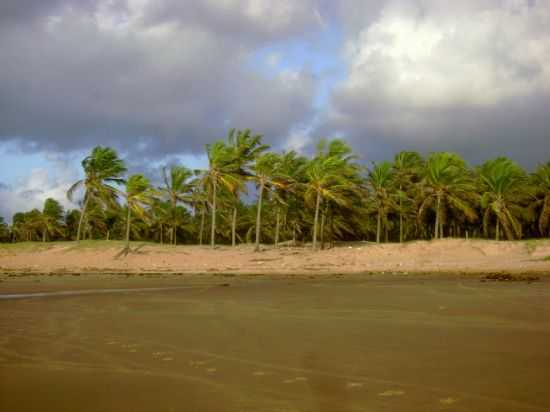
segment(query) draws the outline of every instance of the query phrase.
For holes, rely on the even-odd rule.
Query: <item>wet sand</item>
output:
[[[10,278],[0,284],[0,293],[53,293],[61,291],[88,291],[84,294],[0,300],[0,411],[430,411],[550,411],[550,282],[482,282],[473,278],[382,276],[309,277],[135,276],[67,276]],[[134,291],[93,292],[129,288]]]

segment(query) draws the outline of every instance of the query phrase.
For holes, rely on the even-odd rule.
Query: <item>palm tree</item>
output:
[[[261,220],[262,204],[264,190],[269,190],[274,187],[282,187],[286,186],[287,177],[281,174],[281,156],[274,153],[267,153],[257,157],[253,167],[254,173],[254,177],[258,190],[257,212],[256,221],[256,226],[255,251],[260,251]]]
[[[485,235],[488,236],[488,228],[490,217],[494,214],[496,218],[495,237],[496,241],[500,239],[500,227],[501,225],[508,239],[520,238],[522,233],[521,226],[515,214],[519,214],[518,207],[518,203],[521,199],[523,195],[522,193],[526,179],[525,173],[516,163],[509,159],[504,157],[500,157],[493,160],[487,161],[480,167],[479,174],[482,189],[481,206],[485,211],[483,220],[483,224]]]
[[[5,242],[9,240],[10,235],[10,231],[8,226],[6,222],[4,221],[4,217],[0,215],[0,240],[1,242]]]
[[[235,129],[230,129],[228,136],[228,145],[234,152],[235,159],[237,163],[238,172],[234,174],[235,179],[240,183],[233,186],[232,194],[235,200],[232,211],[231,232],[232,246],[236,247],[237,206],[240,193],[246,191],[245,179],[252,177],[250,170],[251,162],[263,152],[270,147],[261,143],[262,135],[252,135],[250,129],[236,131]]]
[[[550,235],[550,162],[548,162],[537,167],[537,168],[531,177],[531,181],[534,194],[534,200],[531,206],[531,210],[538,210],[538,229],[541,236]]]
[[[48,198],[45,200],[44,207],[42,212],[38,217],[38,223],[41,228],[42,234],[42,240],[44,243],[47,239],[48,235],[61,234],[63,233],[62,225],[62,221],[64,213],[63,208],[60,203],[56,200],[52,198]]]
[[[380,240],[382,221],[384,221],[384,225],[387,226],[387,216],[390,210],[396,208],[392,193],[394,174],[393,176],[392,164],[386,161],[374,165],[368,176],[369,185],[372,191],[372,198],[377,209],[377,219],[376,242],[380,244]]]
[[[143,219],[144,219],[146,213],[145,206],[149,206],[153,204],[154,200],[154,195],[155,193],[151,187],[148,179],[141,174],[137,174],[129,177],[129,178],[126,184],[126,190],[125,194],[127,203],[126,238],[126,250],[129,250],[130,233],[131,223],[131,218],[132,212]]]
[[[70,187],[67,193],[68,199],[72,201],[75,193],[80,187],[85,190],[77,232],[77,242],[80,241],[83,221],[90,201],[94,200],[107,205],[111,205],[116,202],[118,190],[111,185],[123,184],[125,180],[121,177],[127,170],[123,160],[119,159],[118,155],[114,149],[107,147],[97,146],[92,150],[91,154],[82,161],[82,165],[85,175],[84,179],[79,180]]]
[[[191,179],[193,176],[193,172],[189,169],[183,166],[172,166],[168,173],[165,167],[162,171],[164,186],[158,189],[168,199],[171,209],[172,220],[171,243],[175,245],[177,242],[176,230],[177,222],[176,209],[179,202],[191,203],[191,192],[193,185]]]
[[[306,158],[297,155],[296,151],[289,151],[280,155],[280,161],[278,167],[280,176],[284,177],[284,184],[275,185],[273,188],[273,201],[275,205],[275,230],[274,241],[276,248],[280,242],[281,229],[281,220],[286,222],[289,208],[288,204],[290,200],[290,196],[296,198],[296,193],[298,190],[301,179],[301,172],[307,162]]]
[[[424,166],[422,157],[416,152],[406,151],[402,151],[395,156],[393,166],[394,180],[398,186],[399,208],[399,240],[401,244],[404,240],[404,229],[403,218],[405,208],[404,207],[404,201],[409,203],[410,199],[409,197],[410,189],[415,187],[414,183],[418,183],[421,171]]]
[[[443,214],[447,208],[454,209],[465,215],[469,220],[473,220],[477,218],[477,214],[472,205],[475,201],[477,197],[475,185],[473,180],[468,171],[464,160],[455,154],[446,152],[440,152],[430,155],[426,164],[424,172],[424,178],[422,184],[422,199],[418,214],[420,219],[429,207],[433,207],[435,201],[435,213],[434,238],[443,237]]]
[[[313,228],[313,249],[317,248],[317,238],[319,215],[322,201],[326,200],[331,201],[344,206],[348,204],[348,197],[349,193],[357,190],[357,166],[353,162],[355,158],[350,147],[343,140],[335,139],[328,143],[324,140],[320,141],[317,147],[317,153],[315,157],[304,166],[304,173],[306,181],[304,196],[307,202],[315,204],[315,210]]]
[[[203,172],[201,180],[202,185],[209,193],[212,216],[211,231],[211,248],[215,247],[216,220],[218,188],[226,189],[233,194],[237,187],[241,185],[239,163],[235,156],[235,152],[229,148],[223,141],[218,141],[214,143],[206,146],[209,164],[208,169]]]

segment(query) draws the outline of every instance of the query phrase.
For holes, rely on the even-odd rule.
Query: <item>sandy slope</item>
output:
[[[399,244],[356,243],[327,250],[314,252],[308,248],[268,248],[259,253],[254,253],[249,245],[235,248],[222,247],[212,250],[208,247],[143,245],[137,252],[124,257],[117,257],[120,251],[120,243],[115,243],[111,248],[102,242],[101,247],[77,248],[71,243],[59,243],[44,249],[7,248],[0,251],[0,272],[117,272],[153,272],[208,273],[217,272],[251,274],[304,274],[381,272],[420,273],[449,272],[460,273],[483,273],[494,272],[550,274],[550,261],[544,259],[550,255],[550,241],[526,242],[499,242],[480,240],[446,239],[432,242],[421,241]]]

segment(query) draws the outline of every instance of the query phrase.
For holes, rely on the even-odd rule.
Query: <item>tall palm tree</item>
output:
[[[258,190],[257,212],[256,221],[255,251],[260,251],[261,221],[262,203],[263,199],[264,191],[269,190],[274,187],[278,187],[281,188],[286,186],[288,178],[282,175],[281,164],[282,164],[280,155],[273,153],[265,153],[257,157],[253,167],[254,177]]]
[[[262,135],[252,135],[251,130],[247,129],[242,131],[240,130],[230,129],[228,136],[228,146],[233,150],[238,170],[234,175],[239,184],[233,186],[232,194],[235,200],[232,210],[231,232],[232,246],[236,246],[237,207],[239,200],[240,193],[246,191],[245,180],[252,177],[250,170],[251,165],[254,159],[269,148],[269,146],[261,143]]]
[[[302,178],[301,172],[304,166],[307,162],[306,158],[297,155],[296,151],[289,151],[281,154],[278,169],[278,174],[285,178],[280,182],[285,184],[276,185],[272,188],[273,197],[273,201],[275,205],[275,230],[274,241],[276,248],[280,242],[281,229],[281,221],[287,221],[287,216],[289,208],[289,202],[291,196],[295,198]]]
[[[77,233],[77,242],[81,240],[82,225],[90,201],[94,200],[101,203],[108,205],[115,203],[117,198],[118,190],[112,185],[119,185],[124,183],[122,176],[127,170],[125,166],[124,161],[120,159],[114,149],[107,147],[97,146],[92,150],[91,154],[82,161],[82,165],[85,175],[84,179],[79,180],[70,187],[67,193],[68,199],[72,201],[75,193],[80,188],[84,188],[84,193]]]
[[[526,181],[526,177],[524,172],[516,163],[509,159],[504,157],[500,157],[493,160],[487,161],[480,167],[479,174],[482,189],[481,206],[485,211],[483,221],[484,230],[486,237],[488,234],[488,226],[491,215],[495,215],[496,219],[495,236],[496,241],[500,239],[500,227],[502,227],[508,239],[520,238],[522,233],[521,225],[516,216],[518,209],[518,204],[523,196],[522,192]]]
[[[380,244],[381,227],[383,222],[386,227],[387,225],[387,217],[390,210],[396,208],[392,193],[394,181],[393,182],[394,176],[391,162],[386,161],[374,165],[368,175],[368,179],[369,185],[372,191],[372,198],[377,209],[377,219],[376,242]]]
[[[418,214],[420,219],[429,207],[433,207],[435,211],[434,238],[437,239],[443,236],[443,226],[444,222],[443,215],[448,209],[454,209],[466,216],[467,219],[472,221],[477,218],[477,214],[472,205],[477,202],[477,193],[473,178],[468,171],[464,160],[456,154],[447,152],[438,152],[430,155],[427,161],[424,172],[424,177],[422,183],[422,199]]]
[[[126,236],[125,235],[126,245],[126,250],[129,250],[130,233],[131,225],[131,216],[133,213],[145,220],[146,216],[146,206],[151,206],[154,202],[154,195],[155,193],[150,184],[149,180],[144,176],[140,174],[129,176],[126,186],[126,191],[125,193],[127,205]]]
[[[304,166],[304,173],[306,181],[304,195],[306,201],[310,203],[314,202],[315,210],[313,228],[313,240],[312,245],[313,249],[317,249],[317,237],[319,218],[319,214],[321,207],[321,203],[325,200],[332,201],[340,205],[347,205],[349,201],[348,197],[349,193],[357,190],[357,167],[354,162],[355,158],[350,147],[342,140],[336,139],[327,143],[325,140],[321,140],[317,147],[317,155]]]
[[[394,180],[398,186],[399,210],[399,240],[401,244],[404,240],[404,212],[405,208],[404,203],[410,203],[410,195],[411,189],[415,187],[414,183],[418,183],[423,166],[424,167],[422,157],[417,152],[407,151],[401,151],[395,156],[393,166]]]
[[[194,175],[191,170],[183,166],[172,166],[168,172],[166,168],[162,168],[162,173],[164,185],[159,188],[160,193],[168,200],[171,208],[172,221],[171,242],[174,246],[177,242],[176,230],[177,222],[176,210],[179,202],[191,203],[191,193],[193,186],[192,179]]]
[[[544,163],[546,164],[539,165],[531,177],[531,181],[534,194],[534,201],[532,202],[531,209],[538,211],[538,229],[541,236],[550,236],[550,162]]]
[[[211,247],[214,248],[215,244],[217,204],[218,189],[225,189],[234,194],[237,187],[241,185],[240,176],[239,161],[235,156],[235,152],[228,147],[223,141],[218,141],[206,146],[209,164],[208,169],[203,172],[201,179],[202,186],[205,187],[209,194],[211,210]]]

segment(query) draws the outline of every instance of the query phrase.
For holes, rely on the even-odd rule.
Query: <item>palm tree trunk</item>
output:
[[[334,216],[332,211],[331,209],[330,218],[330,243],[329,247],[332,248],[334,247]]]
[[[211,248],[215,248],[215,241],[216,219],[216,199],[217,183],[214,179],[213,186],[213,194],[212,211],[212,215],[211,236]]]
[[[79,242],[80,240],[82,228],[82,223],[83,225],[84,218],[88,203],[89,198],[86,195],[85,200],[83,206],[81,210],[80,218],[79,219],[79,223],[77,231],[77,237],[76,241]]]
[[[381,231],[381,211],[379,208],[377,216],[377,228],[376,239],[376,243],[380,243]]]
[[[203,236],[205,221],[205,211],[206,209],[204,204],[203,204],[201,212],[201,221],[200,226],[199,241],[199,245],[202,246],[203,242]]]
[[[439,193],[437,196],[436,215],[435,225],[434,232],[434,239],[438,239],[439,234],[440,208],[441,197]]]
[[[278,247],[280,231],[280,211],[281,210],[277,209],[276,216],[276,222],[275,241],[275,247]]]
[[[127,213],[127,218],[126,237],[126,249],[129,249],[130,233],[131,216],[131,212],[130,205],[127,205],[128,212]]]
[[[325,227],[326,213],[324,212],[322,212],[321,216],[320,235],[321,246],[321,250],[324,250],[325,244],[324,231],[325,233]]]
[[[42,242],[45,243],[46,241],[46,230],[45,228],[42,232]]]
[[[232,223],[232,247],[235,247],[236,245],[236,230],[237,212],[237,208],[235,207],[233,208]]]
[[[496,229],[495,240],[498,241],[499,241],[500,237],[500,222],[498,217],[497,215],[496,224]]]
[[[316,249],[317,237],[317,233],[318,219],[321,200],[321,194],[319,190],[317,193],[316,205],[314,218],[313,239],[312,246],[314,250]]]
[[[108,242],[110,239],[110,230],[107,230],[106,239]]]
[[[256,232],[255,249],[254,249],[256,252],[260,250],[260,234],[261,217],[262,201],[264,186],[264,185],[263,181],[260,185],[258,197],[257,213],[256,222]]]
[[[160,233],[159,240],[161,245],[163,245],[163,224],[160,224]]]
[[[403,225],[402,206],[403,208],[402,201],[402,187],[400,184],[399,191],[400,189],[399,209],[399,242],[402,243],[403,241]]]

